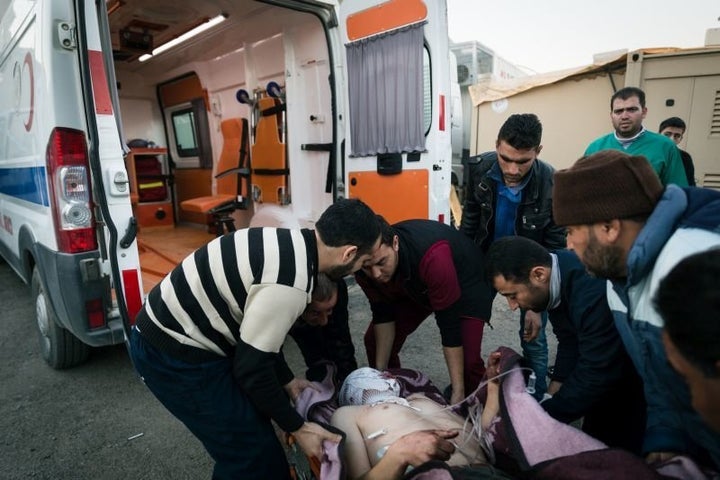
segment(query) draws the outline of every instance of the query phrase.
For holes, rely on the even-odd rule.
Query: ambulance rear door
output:
[[[119,127],[119,109],[117,105],[112,58],[105,1],[76,0],[77,46],[81,65],[87,124],[88,145],[94,196],[96,204],[98,223],[98,239],[101,243],[101,267],[99,275],[110,275],[117,309],[112,315],[123,321],[125,333],[129,335],[129,328],[142,304],[141,281],[136,236],[137,228],[131,207],[129,182],[124,159],[124,150]]]
[[[345,180],[349,197],[362,199],[391,223],[410,218],[426,218],[450,223],[449,204],[451,172],[450,72],[446,6],[444,1],[404,0],[374,1],[370,0],[342,1],[339,22],[345,49],[347,84],[347,102]]]

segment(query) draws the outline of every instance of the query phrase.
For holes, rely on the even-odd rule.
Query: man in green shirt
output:
[[[647,158],[663,185],[674,184],[683,187],[688,186],[687,179],[680,154],[674,143],[665,136],[646,130],[642,124],[647,114],[647,109],[645,105],[645,93],[637,87],[625,87],[614,93],[611,99],[611,120],[615,131],[593,141],[587,148],[584,155],[588,156],[601,150],[611,149],[623,151],[630,155],[641,155]]]

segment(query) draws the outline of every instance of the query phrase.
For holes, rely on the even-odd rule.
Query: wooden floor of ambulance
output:
[[[160,227],[142,228],[138,233],[138,245],[143,283],[143,289],[146,294],[168,273],[188,255],[201,246],[214,239],[216,235],[208,233],[206,228],[179,225],[175,227]]]

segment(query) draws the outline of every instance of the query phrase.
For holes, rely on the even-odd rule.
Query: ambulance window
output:
[[[382,153],[416,152],[425,150],[426,131],[430,122],[431,85],[424,80],[430,76],[430,57],[424,45],[424,23],[418,23],[346,44],[346,55],[348,71],[348,88],[352,93],[349,97],[349,116],[352,157],[373,156]]]
[[[431,67],[429,50],[426,44],[423,49],[423,124],[425,135],[426,137],[430,130],[432,119],[432,90]]]
[[[172,114],[172,122],[177,152],[180,157],[197,157],[199,153],[196,130],[195,129],[195,120],[193,110],[190,108],[177,111]]]

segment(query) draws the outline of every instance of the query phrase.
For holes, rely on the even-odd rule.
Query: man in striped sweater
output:
[[[315,230],[294,230],[270,228],[242,229],[214,240],[187,257],[150,292],[133,328],[130,340],[130,353],[135,367],[150,390],[170,412],[183,422],[202,443],[215,462],[213,479],[266,479],[289,478],[289,468],[270,419],[286,432],[291,432],[305,453],[321,458],[323,440],[339,441],[339,437],[316,424],[307,422],[293,409],[291,402],[309,383],[293,376],[281,353],[281,347],[290,328],[311,300],[311,294],[319,272],[335,279],[357,271],[378,247],[380,233],[378,221],[370,208],[359,200],[340,200],[328,208],[317,221]]]

